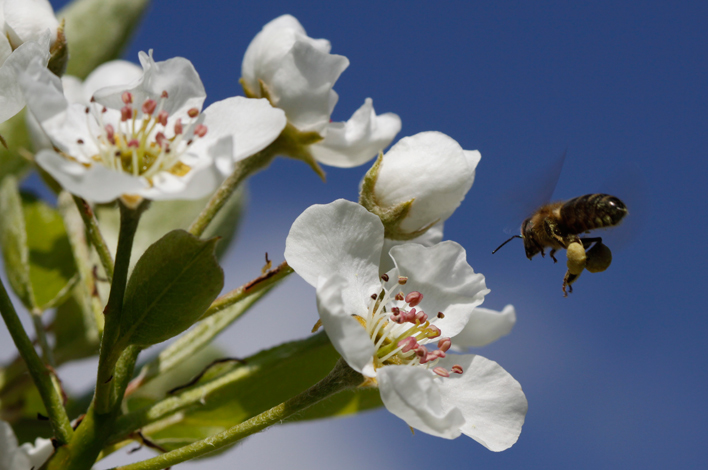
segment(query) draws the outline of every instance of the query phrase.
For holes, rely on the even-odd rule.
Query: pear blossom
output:
[[[39,469],[48,459],[55,450],[50,439],[36,438],[34,446],[29,443],[25,443],[18,447],[18,441],[11,427],[7,422],[0,420],[0,470],[24,470]]]
[[[372,102],[369,97],[347,122],[331,122],[331,115],[339,97],[333,89],[334,83],[349,64],[348,58],[340,55],[330,54],[331,46],[328,40],[310,38],[296,18],[290,15],[283,15],[266,24],[250,44],[244,56],[242,67],[242,84],[247,96],[268,98],[274,106],[284,110],[289,123],[302,133],[317,133],[322,140],[308,145],[310,157],[324,164],[339,167],[353,167],[365,163],[390,143],[401,128],[400,117],[391,113],[376,115]]]
[[[384,219],[387,238],[405,240],[418,236],[434,225],[445,221],[461,203],[474,181],[476,167],[481,158],[480,152],[464,150],[454,139],[440,132],[429,131],[401,139],[375,164],[366,176],[361,195],[361,201],[364,206]]]
[[[143,199],[196,199],[211,193],[232,170],[234,162],[260,151],[276,139],[286,124],[284,113],[263,100],[235,97],[216,102],[201,112],[206,95],[201,81],[190,61],[179,57],[156,63],[151,54],[139,53],[143,73],[135,80],[98,89],[88,104],[71,104],[64,94],[61,81],[35,60],[21,76],[21,83],[29,108],[52,143],[60,151],[42,150],[35,157],[36,162],[68,191],[93,202],[109,202],[120,197],[129,205]]]
[[[516,322],[516,312],[513,305],[506,305],[501,311],[497,311],[479,307],[474,310],[466,326],[455,338],[453,346],[457,349],[464,349],[485,346],[510,333]]]
[[[527,409],[527,402],[518,382],[496,363],[476,355],[453,355],[448,352],[457,334],[461,332],[488,292],[483,275],[477,273],[467,264],[465,250],[455,242],[447,241],[428,247],[410,243],[393,247],[390,252],[395,268],[380,276],[379,260],[384,241],[384,228],[379,218],[359,205],[345,200],[339,200],[327,205],[315,205],[304,211],[293,224],[286,242],[285,259],[302,278],[317,289],[317,303],[321,321],[333,345],[351,367],[377,385],[386,408],[411,426],[429,434],[450,439],[465,434],[493,451],[501,451],[513,445],[518,439]]]

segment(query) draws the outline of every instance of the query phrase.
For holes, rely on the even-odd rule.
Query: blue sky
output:
[[[246,46],[265,23],[285,12],[297,17],[312,37],[330,39],[333,52],[347,56],[352,63],[334,87],[341,97],[332,118],[344,121],[370,96],[377,111],[399,113],[404,126],[399,137],[438,129],[482,154],[476,181],[466,200],[446,225],[445,237],[466,247],[470,264],[486,276],[491,291],[484,306],[499,309],[509,302],[517,307],[518,322],[511,335],[478,352],[500,363],[523,385],[530,407],[520,441],[506,453],[493,454],[466,437],[450,442],[410,432],[401,421],[382,410],[354,418],[281,428],[255,437],[219,460],[185,464],[184,468],[230,468],[234,462],[271,468],[296,461],[308,468],[421,467],[442,461],[454,466],[503,469],[532,468],[704,468],[707,464],[708,379],[705,364],[708,323],[702,289],[705,279],[706,187],[708,140],[708,6],[703,2],[438,2],[404,1],[319,2],[311,1],[207,2],[155,1],[125,57],[135,61],[138,51],[152,48],[158,61],[179,55],[191,60],[203,79],[210,102],[240,93],[240,65]],[[490,251],[509,236],[503,229],[516,225],[553,186],[545,181],[566,148],[568,153],[553,198],[563,199],[607,190],[627,201],[631,215],[607,237],[615,259],[607,272],[582,275],[570,297],[563,299],[560,287],[565,267],[545,259],[526,260],[519,240],[492,256]],[[348,170],[327,168],[328,182],[323,185],[305,165],[281,158],[251,181],[251,203],[238,246],[229,253],[226,286],[234,287],[255,276],[265,251],[280,262],[289,225],[307,206],[340,198],[355,199],[364,167]],[[306,334],[315,319],[314,291],[301,280],[291,280],[220,341],[240,355]]]

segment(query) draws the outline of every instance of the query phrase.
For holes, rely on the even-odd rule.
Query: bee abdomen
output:
[[[582,233],[590,230],[617,225],[627,213],[627,209],[624,203],[616,197],[605,194],[590,194],[574,198],[566,202],[560,209],[561,219],[569,231],[575,233]]]

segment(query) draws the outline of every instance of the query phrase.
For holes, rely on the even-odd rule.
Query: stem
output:
[[[274,269],[270,270],[257,278],[240,287],[229,292],[221,296],[214,301],[201,318],[201,321],[259,292],[272,287],[294,272],[295,271],[285,262]]]
[[[43,403],[47,411],[55,437],[62,445],[68,443],[74,433],[63,405],[62,399],[53,384],[51,374],[37,353],[25,331],[14,307],[1,280],[0,281],[0,311],[15,344],[20,354],[24,360],[41,397]]]
[[[114,368],[122,351],[116,351],[116,343],[118,339],[120,319],[127,280],[133,241],[142,212],[147,208],[148,201],[144,201],[135,209],[128,208],[121,200],[119,204],[120,208],[121,220],[116,256],[116,262],[108,301],[104,310],[105,318],[104,332],[101,344],[95,396],[95,414],[107,414],[113,408],[115,399],[120,402],[121,397],[113,396],[114,386],[113,382]]]
[[[323,379],[309,389],[290,399],[240,424],[208,438],[147,460],[115,468],[110,470],[159,470],[209,453],[236,442],[282,421],[297,413],[302,411],[324,399],[341,391],[353,388],[363,383],[363,376],[349,367],[341,358],[330,373]]]
[[[275,156],[274,146],[272,145],[265,149],[237,163],[234,171],[220,186],[209,201],[204,209],[189,227],[188,231],[195,236],[200,237],[221,208],[225,205],[229,198],[238,187],[247,177],[268,166]]]
[[[88,237],[95,248],[97,252],[109,282],[111,282],[114,274],[114,266],[112,257],[109,249],[101,233],[93,211],[88,203],[83,199],[77,196],[74,196],[75,203],[87,229]]]
[[[42,319],[41,312],[36,312],[38,313],[31,312],[30,316],[32,317],[33,323],[42,354],[43,361],[55,369],[57,367],[50,347],[47,338],[46,331]]]

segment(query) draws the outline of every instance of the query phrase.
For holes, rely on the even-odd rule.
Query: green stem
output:
[[[55,437],[62,445],[68,443],[74,433],[63,405],[62,399],[54,386],[51,374],[35,350],[30,339],[24,329],[4,286],[0,280],[0,311],[15,344],[20,354],[26,363],[31,376],[36,385],[50,420]]]
[[[137,208],[130,208],[119,201],[121,219],[116,256],[116,262],[108,302],[104,310],[105,318],[105,323],[99,356],[99,361],[95,397],[95,411],[98,415],[109,413],[115,404],[116,399],[119,403],[121,397],[117,397],[112,393],[115,388],[113,383],[114,369],[122,351],[117,350],[116,345],[119,334],[120,319],[127,280],[133,241],[142,212],[146,209],[149,202],[144,200]]]
[[[109,282],[111,282],[114,274],[114,268],[113,259],[106,242],[101,233],[93,211],[88,203],[83,199],[77,196],[74,196],[75,203],[87,229],[87,233],[92,245],[96,250]]]
[[[47,337],[45,328],[42,320],[42,316],[41,312],[31,312],[31,315],[35,331],[40,348],[42,352],[42,357],[45,363],[49,365],[53,368],[57,368]]]
[[[203,320],[257,293],[275,286],[294,271],[286,262],[284,262],[274,269],[268,271],[262,275],[244,285],[221,296],[214,301],[201,318]]]
[[[222,184],[217,190],[209,201],[204,209],[189,227],[188,231],[194,235],[200,237],[221,208],[225,205],[229,198],[242,182],[247,178],[258,171],[268,166],[276,155],[275,151],[275,147],[272,143],[269,147],[237,163],[234,171]]]
[[[338,392],[358,386],[363,383],[363,377],[357,372],[351,369],[341,358],[330,373],[323,379],[309,389],[290,399],[246,421],[213,436],[147,460],[115,468],[110,470],[159,470],[209,453],[236,442],[280,422]]]

